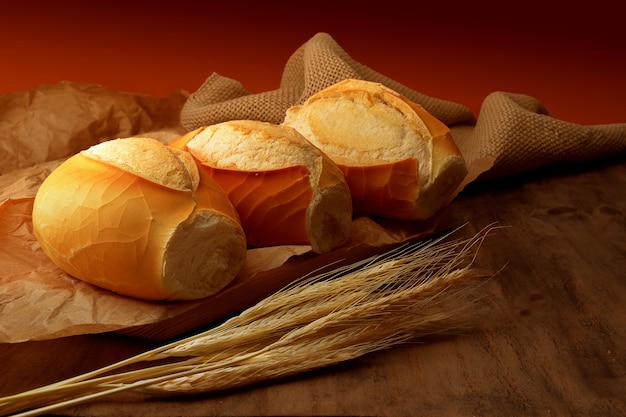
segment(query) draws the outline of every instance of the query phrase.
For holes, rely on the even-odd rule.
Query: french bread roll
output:
[[[248,241],[248,246],[260,247],[291,244],[308,244],[315,253],[326,253],[346,241],[349,236],[352,218],[352,206],[349,188],[340,169],[323,153],[293,129],[268,122],[249,120],[233,120],[193,130],[170,145],[187,151],[197,160],[201,171],[210,176],[224,189],[238,212]]]
[[[84,281],[120,294],[146,300],[186,300],[203,298],[218,292],[234,278],[242,266],[247,249],[244,233],[235,210],[222,189],[214,182],[200,180],[197,166],[189,154],[148,138],[120,138],[98,144],[69,158],[44,180],[35,197],[32,216],[34,233],[44,251],[58,266],[69,274]]]
[[[350,187],[355,213],[372,215],[404,220],[417,220],[430,218],[449,202],[467,173],[465,161],[451,135],[449,128],[419,105],[381,84],[368,81],[351,79],[342,81],[314,94],[305,103],[288,108],[283,124],[294,128],[329,156],[342,170]]]

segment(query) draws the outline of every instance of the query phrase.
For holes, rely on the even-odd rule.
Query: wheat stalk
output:
[[[458,331],[466,325],[469,315],[465,314],[477,297],[476,286],[465,285],[489,274],[472,266],[479,247],[491,226],[469,239],[448,241],[450,234],[428,241],[405,245],[385,253],[325,273],[315,274],[298,280],[220,325],[191,337],[151,350],[109,366],[40,388],[0,399],[0,410],[3,414],[24,411],[20,416],[35,416],[130,390],[150,395],[187,394],[220,390],[299,373],[356,358],[369,353],[415,340],[426,335]],[[124,371],[128,366],[142,364],[139,370]]]

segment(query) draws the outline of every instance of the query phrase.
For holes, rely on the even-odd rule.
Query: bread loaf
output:
[[[329,156],[342,170],[350,187],[355,212],[405,220],[416,220],[429,218],[449,202],[467,173],[465,161],[451,135],[449,128],[417,104],[381,84],[368,81],[349,79],[340,82],[314,94],[304,104],[288,108],[283,125],[294,128]]]
[[[244,233],[235,210],[222,189],[213,182],[207,181],[200,182],[197,166],[189,154],[169,147],[153,139],[141,138],[124,138],[103,142],[73,156],[64,162],[45,179],[36,195],[32,215],[34,232],[44,251],[59,267],[74,277],[121,294],[147,300],[169,300],[198,299],[217,293],[234,278],[243,264],[247,248]]]
[[[237,210],[250,246],[267,246],[291,244],[310,244],[314,252],[325,253],[340,245],[348,238],[352,219],[352,206],[349,189],[341,171],[328,157],[293,129],[271,123],[251,120],[234,120],[196,129],[169,146],[187,150],[197,161],[202,171],[213,178],[224,189]]]

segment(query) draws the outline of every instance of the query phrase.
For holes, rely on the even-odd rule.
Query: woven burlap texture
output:
[[[484,99],[477,118],[469,108],[461,104],[424,95],[383,75],[356,61],[327,33],[318,33],[295,51],[286,62],[279,88],[273,91],[251,94],[237,81],[214,73],[209,76],[200,88],[190,96],[181,111],[181,122],[186,129],[192,130],[202,126],[237,119],[251,119],[281,123],[289,106],[302,103],[313,94],[343,79],[353,78],[379,82],[413,100],[450,127],[453,136],[466,159],[472,160],[493,158],[494,164],[482,177],[498,177],[528,170],[559,162],[578,162],[612,156],[626,151],[626,123],[586,126],[555,119],[537,99],[526,95],[498,91],[490,94]]]

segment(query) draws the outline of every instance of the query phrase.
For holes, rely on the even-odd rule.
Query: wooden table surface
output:
[[[474,329],[461,336],[448,337],[371,354],[350,362],[305,374],[225,392],[167,400],[114,398],[65,410],[59,414],[87,416],[199,416],[302,415],[453,416],[626,416],[626,192],[626,157],[619,156],[613,159],[569,166],[557,166],[501,180],[471,184],[451,205],[458,224],[469,222],[459,233],[468,237],[493,222],[505,227],[490,233],[478,255],[478,265],[496,270],[503,268],[483,289],[486,296],[477,307],[480,317]],[[73,376],[152,348],[157,343],[115,334],[78,336],[48,341],[1,345],[0,397]]]
[[[458,224],[469,223],[458,234],[467,237],[495,221],[503,227],[488,236],[479,254],[478,264],[501,272],[484,287],[485,299],[477,307],[480,318],[470,333],[380,352],[322,370],[226,392],[179,399],[132,401],[123,398],[66,409],[58,414],[81,416],[340,416],[625,416],[626,408],[626,155],[614,159],[567,167],[555,167],[494,182],[474,184],[454,201],[451,207]],[[164,96],[180,88],[194,92],[213,71],[240,81],[253,93],[276,89],[287,58],[316,32],[326,31],[358,61],[422,93],[467,105],[476,115],[485,96],[494,91],[520,92],[538,98],[556,118],[581,124],[623,123],[626,61],[622,16],[615,2],[594,2],[593,7],[566,7],[557,3],[528,1],[511,13],[495,2],[422,2],[417,16],[396,3],[372,8],[334,1],[328,8],[301,2],[270,11],[264,3],[206,2],[207,10],[179,3],[161,8],[151,3],[108,1],[111,7],[55,3],[6,2],[0,17],[3,62],[0,95],[62,80],[100,83],[116,89]],[[155,347],[156,342],[113,333],[16,344],[0,344],[0,397],[21,392],[95,369]]]

